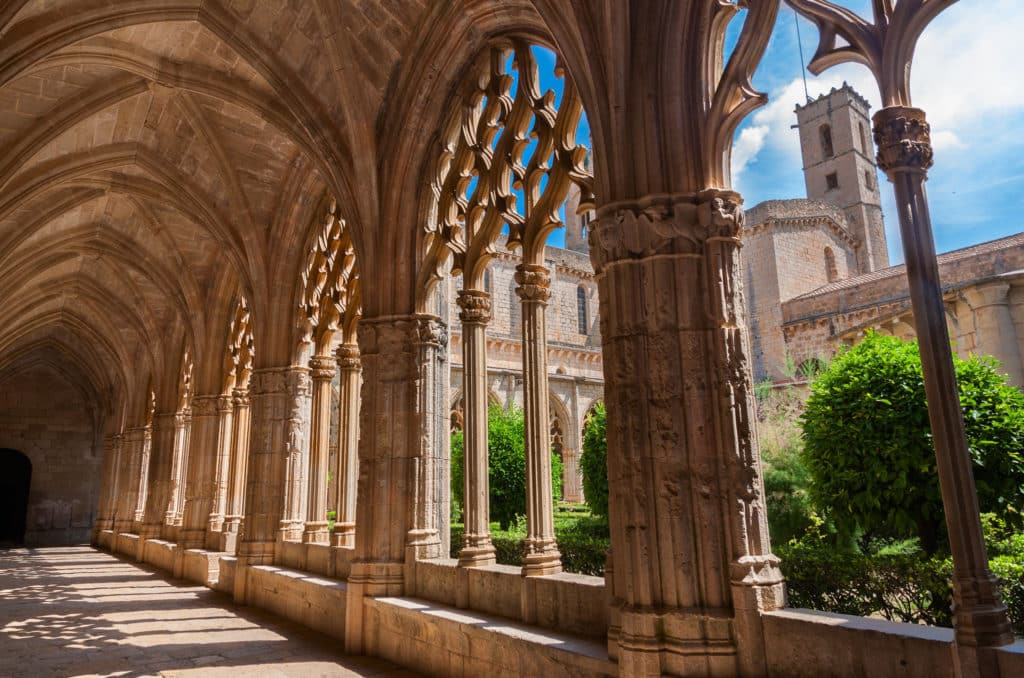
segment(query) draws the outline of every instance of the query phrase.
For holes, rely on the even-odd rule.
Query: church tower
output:
[[[868,102],[845,82],[842,86],[796,109],[806,187],[808,198],[832,204],[841,209],[846,217],[848,227],[857,242],[857,272],[864,273],[889,266],[887,245],[880,203],[880,197]]]

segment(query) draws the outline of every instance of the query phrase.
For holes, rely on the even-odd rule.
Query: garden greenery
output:
[[[525,427],[523,412],[520,408],[505,409],[495,405],[488,410],[488,443],[489,493],[491,518],[499,523],[502,530],[507,530],[521,517],[526,516],[526,482]],[[453,434],[451,444],[451,489],[453,522],[460,521],[464,504],[464,434],[460,431]],[[560,499],[562,492],[563,467],[560,457],[552,452],[552,469],[553,501]]]
[[[840,353],[812,385],[802,418],[804,447],[801,459],[809,474],[811,500],[825,512],[842,535],[853,535],[859,532],[896,538],[917,536],[926,553],[933,554],[944,544],[944,516],[930,431],[918,344],[870,332],[861,343]],[[1024,393],[1009,385],[992,359],[972,357],[968,360],[954,359],[980,506],[1015,527],[1021,527],[1021,509],[1024,505]]]
[[[607,460],[606,417],[604,402],[598,402],[585,422],[581,457],[580,461],[585,501],[594,515],[607,517],[609,500]]]

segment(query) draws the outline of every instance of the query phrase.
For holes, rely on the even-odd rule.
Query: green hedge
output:
[[[952,625],[952,561],[946,556],[929,557],[919,552],[868,554],[838,552],[830,548],[792,542],[772,549],[782,559],[782,568],[787,580],[789,606],[862,616],[880,616],[893,621],[948,627]],[[1000,591],[1016,633],[1024,636],[1024,562],[1018,554],[993,557],[990,565],[999,582]]]
[[[562,555],[562,564],[565,571],[603,577],[609,540],[608,527],[603,519],[585,514],[572,516],[570,511],[558,511],[555,517],[558,546]],[[511,532],[492,530],[492,542],[495,546],[497,563],[518,566],[523,563],[525,552],[525,531],[521,520]],[[462,541],[463,525],[451,525],[451,558],[457,558]]]

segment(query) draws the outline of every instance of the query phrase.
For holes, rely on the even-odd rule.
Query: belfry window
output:
[[[830,125],[821,125],[819,131],[822,151],[824,158],[830,158],[834,156],[834,149]]]

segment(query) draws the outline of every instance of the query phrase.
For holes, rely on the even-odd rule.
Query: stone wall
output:
[[[1020,357],[1024,350],[1024,233],[939,255],[940,276],[945,293],[948,329],[958,354],[964,357],[974,353],[993,355],[1004,363],[1004,370],[1017,382],[1023,368]],[[854,344],[868,329],[909,339],[915,336],[905,266],[897,266],[838,281],[784,302],[781,307],[786,347],[796,364],[809,358],[830,356],[842,344]],[[983,306],[979,296],[982,290],[999,289],[997,309],[1008,316],[1004,325],[990,323],[993,305]]]
[[[0,448],[14,449],[26,455],[32,463],[32,470],[25,540],[28,546],[70,545],[89,542],[97,504],[102,453],[102,445],[98,438],[94,419],[81,392],[48,366],[35,366],[14,375],[0,384]]]

